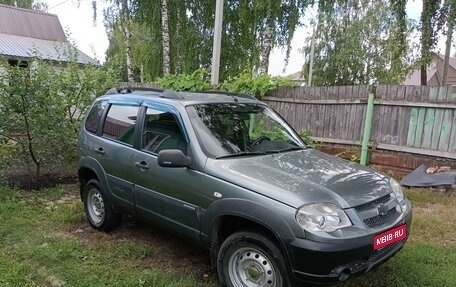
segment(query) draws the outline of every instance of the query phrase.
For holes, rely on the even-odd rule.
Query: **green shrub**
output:
[[[170,74],[156,80],[160,87],[177,91],[198,91],[209,90],[211,87],[210,82],[207,75],[207,71],[204,69],[199,69],[190,74],[184,74],[174,75]]]
[[[72,62],[59,66],[36,58],[29,61],[29,67],[10,66],[6,61],[0,59],[0,66],[6,70],[0,74],[0,138],[2,142],[0,164],[11,163],[18,169],[28,171],[34,186],[39,186],[40,175],[43,169],[76,158],[75,143],[83,113],[91,102],[94,96],[103,92],[113,85],[114,81],[111,73],[98,66],[87,66],[81,67],[77,62]]]
[[[241,93],[253,95],[258,98],[262,97],[269,91],[275,89],[279,87],[288,86],[295,86],[294,82],[290,79],[285,77],[272,77],[269,75],[254,76],[252,73],[245,72],[237,76],[230,78],[226,80],[220,85],[219,89],[223,91],[231,92],[236,93]]]

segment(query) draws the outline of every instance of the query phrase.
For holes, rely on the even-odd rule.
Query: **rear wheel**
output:
[[[120,215],[114,212],[108,198],[106,196],[99,182],[95,179],[88,181],[84,189],[83,194],[84,207],[87,218],[90,224],[95,228],[102,231],[109,231],[115,228],[119,224],[120,220]]]
[[[220,280],[223,286],[236,287],[276,287],[289,286],[286,271],[286,265],[282,253],[274,243],[267,237],[261,234],[253,232],[238,232],[231,235],[223,242],[218,255],[217,267]]]

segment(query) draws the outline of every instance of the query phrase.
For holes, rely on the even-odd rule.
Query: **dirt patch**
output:
[[[63,184],[69,184],[76,183],[78,179],[77,176],[77,167],[74,165],[68,164],[70,165],[62,165],[49,168],[43,168],[43,173],[41,174],[38,182],[37,183],[34,177],[34,171],[30,172],[23,168],[15,166],[9,167],[2,172],[0,170],[0,179],[3,179],[9,186],[13,186],[21,189],[30,191],[30,190],[50,188]]]
[[[195,278],[209,282],[217,281],[216,271],[211,268],[208,250],[199,247],[195,244],[179,237],[153,225],[138,220],[130,216],[124,216],[121,225],[113,231],[107,233],[98,231],[94,229],[88,224],[86,220],[82,220],[72,223],[54,235],[64,239],[73,239],[75,238],[84,244],[98,248],[103,248],[103,246],[119,246],[127,242],[139,246],[145,246],[146,251],[143,255],[128,260],[137,260],[137,264],[146,268],[150,267],[181,276],[191,276]],[[67,204],[72,204],[80,200],[78,196],[74,196],[74,190],[57,200],[53,201],[53,205]],[[75,185],[69,185],[69,189],[73,190]]]

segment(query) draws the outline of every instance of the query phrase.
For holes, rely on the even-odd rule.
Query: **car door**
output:
[[[128,211],[134,211],[133,185],[131,176],[133,171],[132,164],[134,153],[134,143],[136,123],[140,103],[120,103],[112,102],[109,106],[105,117],[99,139],[93,149],[97,155],[98,160],[104,168],[106,174],[108,185],[116,205]]]
[[[140,216],[163,224],[177,232],[195,238],[199,237],[199,216],[202,210],[199,205],[201,194],[202,173],[191,168],[165,168],[158,165],[157,158],[159,151],[167,149],[180,149],[184,154],[188,154],[190,147],[177,111],[171,107],[150,104],[143,108],[141,119],[141,141],[140,148],[134,153],[134,164],[135,170],[133,178],[134,184],[136,213]]]

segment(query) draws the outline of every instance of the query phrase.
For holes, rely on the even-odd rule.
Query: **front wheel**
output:
[[[286,265],[282,253],[274,243],[269,238],[258,233],[250,232],[238,232],[229,236],[223,243],[219,251],[217,263],[219,278],[223,286],[236,287],[276,287],[289,286],[287,278]]]
[[[89,222],[93,227],[99,230],[104,231],[110,231],[115,228],[118,224],[120,220],[120,215],[114,212],[108,198],[106,196],[100,184],[97,180],[90,180],[86,185],[83,192],[83,199],[85,212]]]

